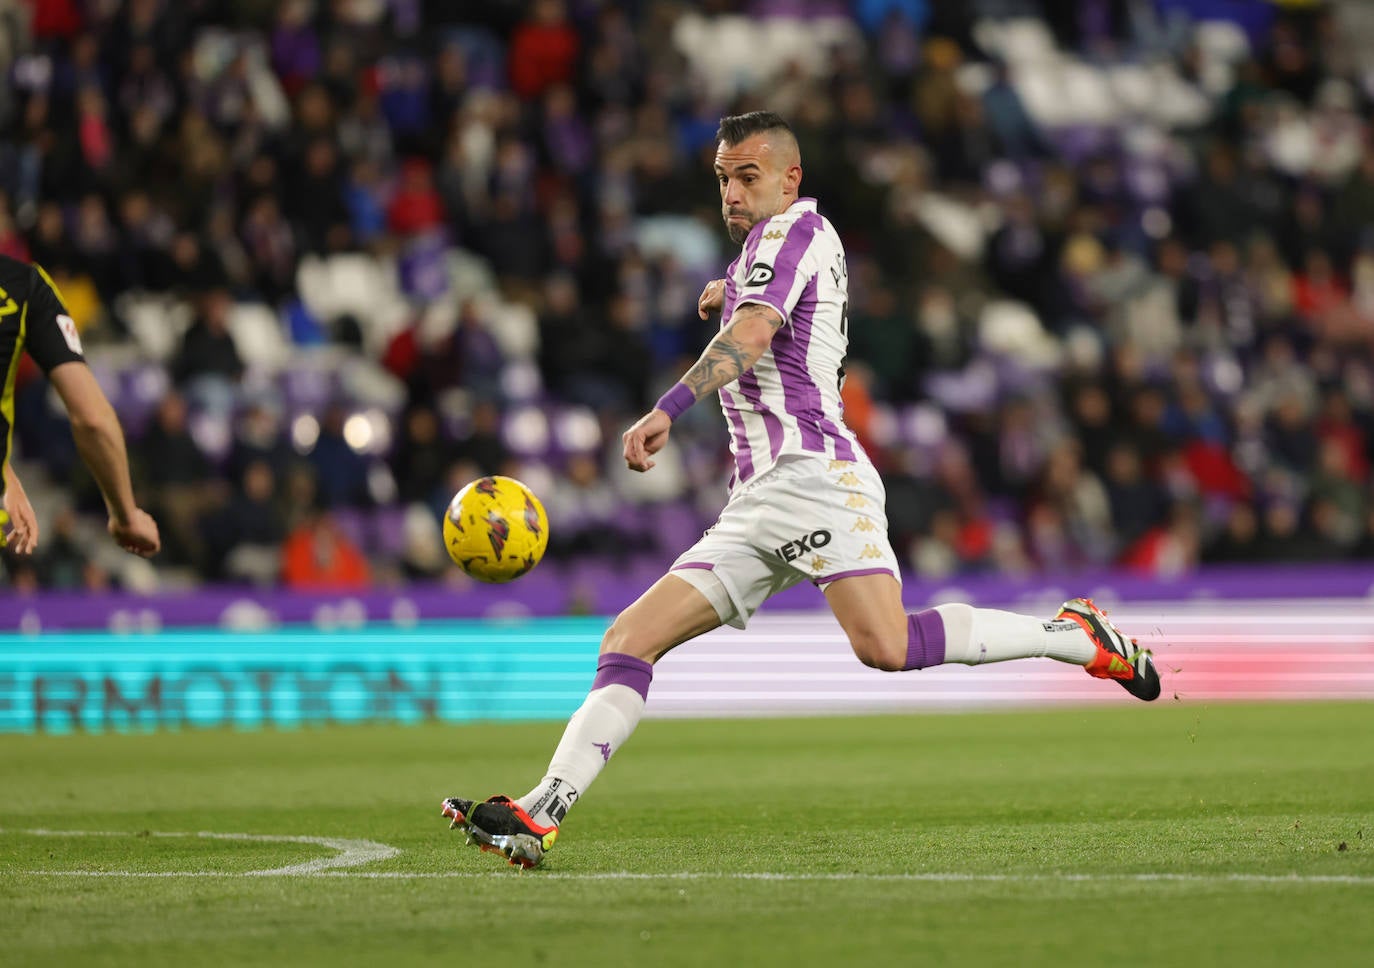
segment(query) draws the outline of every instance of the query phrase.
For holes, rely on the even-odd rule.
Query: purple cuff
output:
[[[908,647],[906,661],[902,671],[926,668],[942,664],[945,658],[945,632],[941,615],[933,608],[908,615]]]
[[[632,688],[646,700],[654,668],[651,663],[627,654],[608,652],[600,655],[597,666],[597,673],[591,687],[592,691],[614,684],[619,684]]]
[[[655,407],[664,412],[674,421],[697,401],[692,390],[683,383],[679,381],[656,402]]]

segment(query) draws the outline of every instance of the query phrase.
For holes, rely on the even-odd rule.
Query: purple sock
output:
[[[943,664],[945,657],[945,632],[942,617],[936,609],[929,609],[908,615],[908,647],[904,671],[924,668]]]
[[[597,666],[597,672],[591,689],[596,690],[612,684],[621,684],[634,689],[643,699],[647,700],[647,695],[653,672],[652,663],[627,654],[608,652],[600,655]],[[943,654],[943,635],[941,631],[941,654]]]

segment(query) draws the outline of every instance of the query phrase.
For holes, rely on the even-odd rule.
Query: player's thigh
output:
[[[828,603],[849,640],[856,655],[864,664],[887,670],[901,669],[905,662],[907,645],[907,618],[901,599],[901,585],[891,573],[872,573],[839,578],[826,585],[824,592]]]
[[[618,615],[603,637],[601,651],[628,654],[652,662],[676,646],[720,626],[721,620],[715,608],[703,593],[684,580],[672,574],[666,574],[656,582],[633,603]]]

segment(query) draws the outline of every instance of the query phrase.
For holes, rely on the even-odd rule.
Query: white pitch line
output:
[[[389,859],[400,854],[400,849],[378,842],[362,839],[238,833],[149,831],[146,836],[162,838],[180,838],[187,837],[268,843],[298,843],[325,847],[339,852],[335,855],[283,867],[236,873],[209,871],[182,873],[178,872],[144,873],[108,872],[118,876],[310,876]],[[30,829],[8,831],[0,828],[0,834],[13,833],[34,836],[139,837],[137,833],[126,831],[110,831]],[[92,876],[108,876],[98,872],[80,872]],[[32,873],[64,874],[77,872],[39,872]]]
[[[690,872],[647,873],[643,872],[568,872],[544,871],[527,875],[502,870],[487,872],[390,872],[320,871],[296,876],[325,878],[388,880],[484,880],[515,876],[521,884],[547,880],[566,881],[702,881],[827,882],[831,881],[941,883],[1094,883],[1105,882],[1294,885],[1374,886],[1374,876],[1348,875],[1269,875],[1246,873],[1191,874],[1179,873],[1096,874],[1088,873],[984,874],[953,872],[895,873],[870,873]],[[61,870],[57,871],[32,870],[25,873],[41,876],[116,878],[238,877],[286,874],[286,868],[273,871],[238,873],[209,871],[149,872]]]
[[[195,836],[216,839],[280,843],[301,843],[321,846],[340,852],[336,855],[284,867],[248,872],[247,876],[277,876],[310,875],[352,867],[392,858],[400,854],[400,849],[379,842],[363,839],[304,836],[281,836],[226,833],[200,832]]]
[[[839,872],[815,873],[686,871],[659,873],[637,872],[572,872],[542,871],[520,880],[599,881],[732,881],[805,882],[850,881],[933,883],[1159,882],[1374,886],[1374,875],[1323,875],[1231,873],[1203,874],[1177,873],[1087,873],[1057,872],[1024,874],[943,872],[888,873]],[[335,856],[277,868],[245,872],[203,871],[28,870],[30,876],[156,879],[175,878],[289,877],[350,878],[382,880],[478,880],[512,876],[510,871],[461,872],[368,872],[343,869],[399,856],[400,849],[374,841],[360,839],[242,833],[149,831],[143,834],[128,831],[56,830],[43,828],[6,830],[0,827],[0,834],[57,837],[118,837],[195,838],[270,843],[300,843],[327,847],[340,852]]]

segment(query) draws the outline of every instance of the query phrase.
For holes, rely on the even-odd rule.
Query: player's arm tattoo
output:
[[[748,332],[759,333],[759,321],[766,323],[769,337],[782,325],[783,320],[775,310],[762,304],[746,303],[733,313],[729,324],[712,340],[696,363],[683,377],[681,382],[688,386],[698,400],[736,380],[753,366],[767,348],[768,342],[744,336]]]

